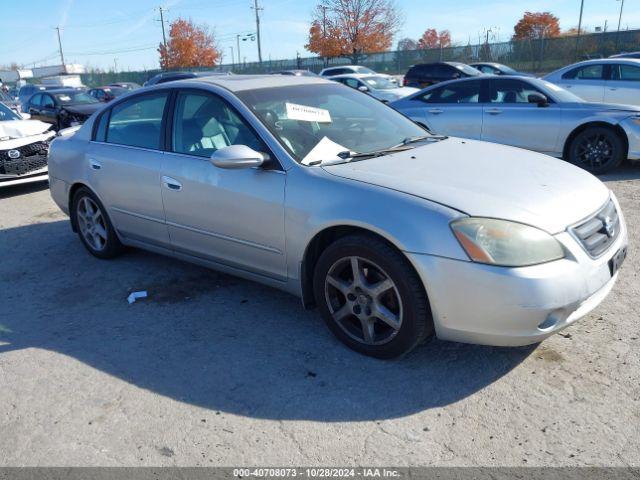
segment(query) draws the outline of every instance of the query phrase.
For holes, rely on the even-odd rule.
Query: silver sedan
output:
[[[514,76],[493,77],[465,79],[442,83],[390,104],[394,108],[437,133],[510,145],[528,149],[565,159],[594,173],[603,173],[616,167],[625,159],[640,159],[640,108],[628,105],[588,103],[560,87],[544,80]]]
[[[81,127],[63,132],[52,144],[49,164],[51,196],[70,217],[72,228],[90,253],[101,259],[114,258],[125,245],[147,249],[271,285],[301,297],[304,307],[317,306],[331,331],[348,346],[367,355],[388,358],[404,354],[434,334],[443,339],[499,345],[521,345],[537,342],[564,328],[596,307],[612,289],[628,247],[626,226],[616,198],[598,179],[581,169],[540,154],[488,143],[434,136],[383,103],[335,82],[310,77],[230,76],[178,81],[138,90],[109,103]]]

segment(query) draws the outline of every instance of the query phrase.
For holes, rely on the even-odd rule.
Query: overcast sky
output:
[[[2,5],[0,19],[0,65],[15,61],[29,65],[59,64],[58,49],[55,26],[61,25],[63,47],[66,63],[77,63],[111,69],[116,61],[119,69],[158,68],[157,46],[162,37],[158,8],[161,0],[112,0],[97,2],[86,0],[0,0]],[[454,42],[477,43],[479,34],[490,27],[500,40],[507,40],[513,32],[513,26],[525,11],[550,11],[559,17],[563,30],[577,25],[581,0],[396,0],[405,20],[397,39],[403,37],[418,38],[426,28],[450,29]],[[294,58],[297,51],[302,56],[311,55],[304,48],[307,38],[309,19],[317,2],[313,0],[261,0],[263,59]],[[167,10],[165,19],[170,21],[178,17],[190,17],[198,23],[206,23],[215,30],[225,57],[225,63],[230,62],[231,46],[236,49],[236,35],[255,32],[255,17],[252,8],[253,0],[165,0],[162,4]],[[584,24],[588,27],[603,26],[607,20],[609,30],[617,29],[620,0],[585,0]],[[622,28],[640,28],[640,0],[625,0]],[[258,60],[256,42],[246,41],[241,43],[241,56],[248,61]]]

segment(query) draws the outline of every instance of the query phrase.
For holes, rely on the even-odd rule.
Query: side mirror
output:
[[[210,162],[218,168],[229,169],[242,169],[262,166],[265,161],[264,155],[244,145],[232,145],[220,149],[214,152],[210,158]]]
[[[369,92],[369,88],[366,86],[363,85],[358,87],[358,90],[362,92]]]
[[[533,94],[529,94],[527,98],[529,103],[534,103],[536,104],[540,107],[544,107],[548,105],[549,103],[547,97],[542,94],[538,93],[531,93]]]

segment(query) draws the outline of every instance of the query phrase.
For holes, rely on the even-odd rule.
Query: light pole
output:
[[[577,59],[579,44],[580,37],[581,33],[581,29],[582,21],[584,6],[584,0],[581,0],[581,4],[579,18],[578,30],[576,40],[574,59]]]
[[[619,42],[619,38],[621,25],[621,21],[623,10],[624,4],[624,0],[615,0],[617,1],[621,1],[621,3],[619,15],[619,19],[617,31],[616,36],[616,53],[617,53]]]
[[[231,50],[231,54],[232,66],[234,65],[235,61],[234,54],[234,50],[233,46],[229,46],[230,50]]]

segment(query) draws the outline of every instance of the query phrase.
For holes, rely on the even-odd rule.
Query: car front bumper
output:
[[[613,288],[618,274],[611,275],[609,262],[618,251],[627,247],[628,242],[626,225],[620,212],[621,229],[615,241],[603,255],[596,259],[591,258],[567,231],[555,236],[566,248],[568,255],[564,259],[535,266],[516,268],[499,267],[427,255],[407,254],[423,281],[430,301],[436,334],[439,339],[499,346],[516,346],[537,343],[568,326],[597,307]]]

